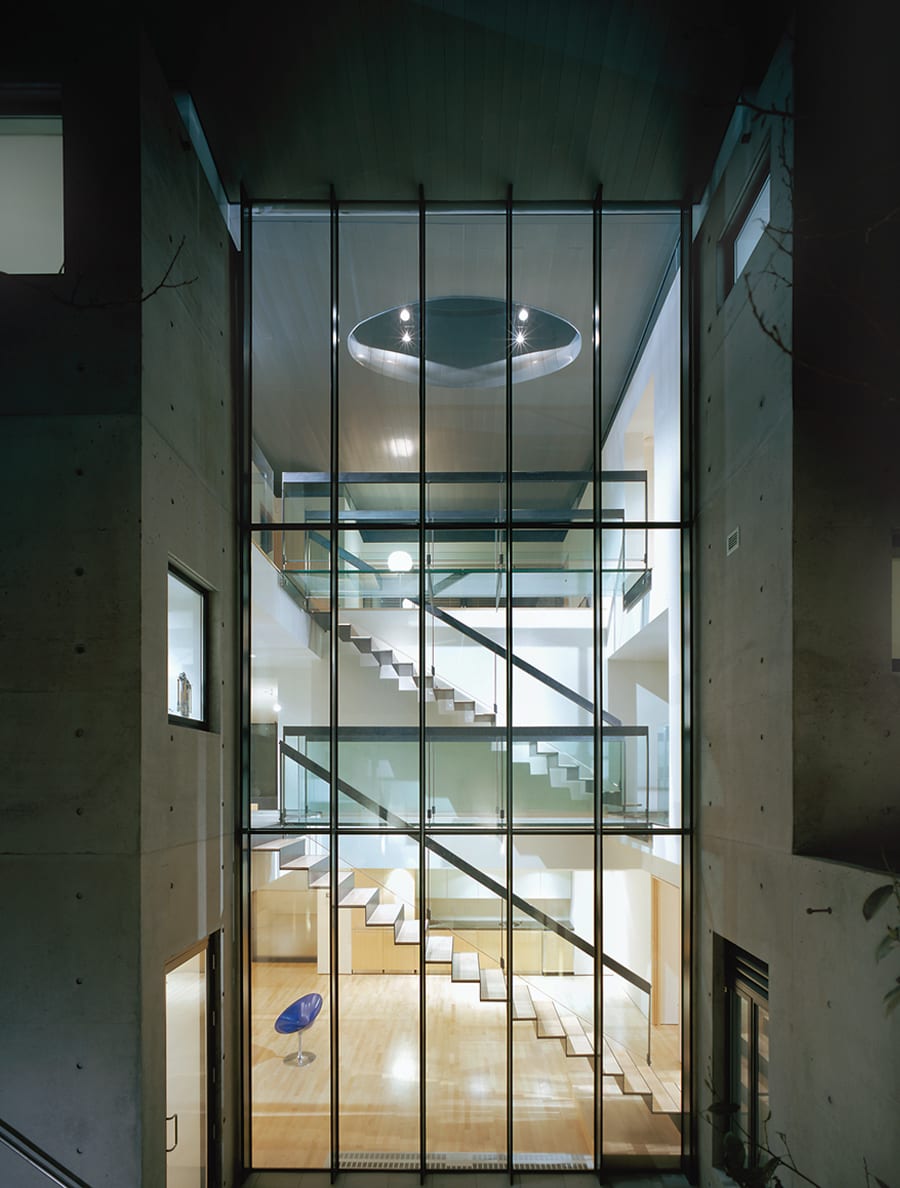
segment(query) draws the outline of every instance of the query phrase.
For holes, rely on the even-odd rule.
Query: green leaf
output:
[[[895,986],[884,996],[885,1012],[888,1016],[900,1003],[900,986]]]
[[[893,892],[893,884],[886,884],[877,888],[869,894],[864,903],[862,908],[863,914],[866,920],[871,920],[877,912],[890,897]]]
[[[895,930],[888,929],[888,930],[879,943],[875,950],[876,961],[879,961],[889,953],[891,949],[900,944],[900,939],[897,935]]]

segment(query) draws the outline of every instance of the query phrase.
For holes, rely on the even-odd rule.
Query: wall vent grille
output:
[[[736,551],[740,545],[740,528],[736,527],[728,533],[726,540],[726,555],[730,555]]]

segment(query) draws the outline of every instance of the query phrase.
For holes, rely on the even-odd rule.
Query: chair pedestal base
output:
[[[283,1062],[288,1065],[303,1067],[313,1062],[316,1058],[316,1053],[305,1053],[301,1052],[296,1054],[292,1054],[284,1058]]]

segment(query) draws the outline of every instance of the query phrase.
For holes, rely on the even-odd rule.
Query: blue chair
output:
[[[302,1052],[303,1033],[310,1028],[322,1009],[323,999],[319,993],[311,993],[303,996],[288,1006],[277,1018],[274,1025],[277,1032],[284,1034],[299,1033],[298,1052],[284,1058],[284,1063],[303,1067],[316,1059],[315,1054]]]

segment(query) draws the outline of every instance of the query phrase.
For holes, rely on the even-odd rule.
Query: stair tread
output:
[[[285,838],[272,839],[257,844],[252,847],[252,851],[277,851],[294,844],[305,841],[300,837],[287,837]]]
[[[561,1006],[556,1006],[557,1014],[567,1037],[577,1037],[585,1034],[583,1024],[577,1015],[573,1012]]]
[[[401,910],[401,904],[395,903],[379,903],[372,911],[369,915],[366,922],[367,926],[390,925],[394,924]]]
[[[603,1047],[603,1076],[622,1076],[622,1070],[611,1048],[606,1040],[604,1040]]]
[[[451,980],[458,982],[479,982],[479,961],[478,954],[474,952],[454,952],[452,959],[452,969]]]
[[[482,1001],[506,1001],[506,980],[502,971],[498,969],[481,969],[480,974],[480,997]]]
[[[536,1030],[539,1038],[562,1038],[566,1035],[564,1029],[553,1003],[548,999],[533,999],[536,1013]]]
[[[651,1092],[652,1096],[652,1107],[655,1112],[680,1112],[680,1107],[677,1100],[656,1073],[652,1067],[641,1064],[640,1069],[641,1075]]]
[[[338,904],[339,907],[354,907],[365,906],[370,902],[372,898],[378,894],[378,889],[374,887],[353,887],[341,898]]]
[[[282,869],[289,870],[298,870],[305,869],[307,870],[325,860],[329,857],[324,854],[302,854],[290,859],[282,864]]]
[[[512,1004],[514,1020],[536,1020],[536,1012],[530,992],[526,986],[519,983],[514,978],[513,989],[513,999]]]
[[[309,883],[310,888],[322,889],[326,889],[330,888],[331,882],[331,875],[330,871],[324,871],[320,875],[310,878]],[[345,870],[338,871],[338,883],[339,885],[348,878],[353,878],[352,872]]]
[[[413,944],[419,942],[420,934],[420,922],[417,918],[410,920],[405,920],[401,922],[398,929],[395,934],[395,944]]]
[[[566,1056],[589,1056],[594,1055],[593,1044],[590,1037],[582,1031],[580,1034],[566,1034]]]
[[[621,1044],[615,1041],[610,1045],[621,1068],[625,1091],[634,1094],[650,1095],[651,1092],[641,1072],[641,1067],[629,1051]],[[641,1066],[646,1067],[645,1063],[641,1061]]]
[[[437,963],[447,963],[452,961],[453,951],[453,936],[429,935],[426,946],[426,962]]]

